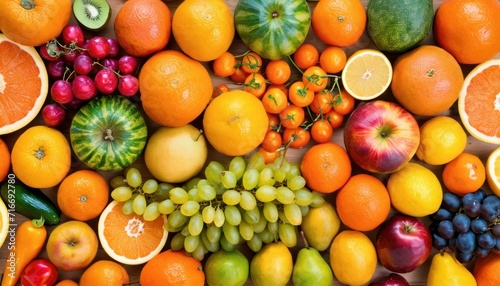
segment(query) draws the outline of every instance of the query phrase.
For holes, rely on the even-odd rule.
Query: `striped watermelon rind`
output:
[[[95,170],[104,171],[114,171],[121,170],[131,165],[142,153],[147,141],[147,126],[144,118],[137,107],[128,99],[120,95],[114,95],[110,96],[99,96],[93,99],[80,108],[73,118],[70,129],[70,140],[71,146],[76,156],[89,167]]]

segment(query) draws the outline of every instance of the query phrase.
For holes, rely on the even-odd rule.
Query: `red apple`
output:
[[[392,272],[403,273],[407,273],[416,269],[425,262],[431,253],[432,245],[431,233],[424,223],[418,218],[402,214],[396,214],[387,220],[380,226],[375,239],[375,246],[379,260],[384,267]]]
[[[419,144],[420,138],[420,133],[418,124],[413,115],[396,103],[380,100],[375,100],[362,105],[355,109],[349,117],[346,122],[344,130],[344,141],[346,149],[353,162],[365,170],[376,173],[391,173],[396,171],[403,167],[415,154]]]
[[[409,282],[402,276],[396,273],[391,273],[381,278],[375,282],[370,283],[368,286],[409,286]]]

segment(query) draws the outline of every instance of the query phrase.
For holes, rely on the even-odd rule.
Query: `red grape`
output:
[[[93,68],[93,60],[90,56],[85,54],[80,54],[75,60],[73,64],[73,68],[76,73],[80,75],[86,75],[90,73],[90,72]]]
[[[102,63],[103,67],[107,68],[114,71],[118,71],[118,61],[116,59],[110,58],[106,58],[102,60]]]
[[[126,96],[128,97],[133,96],[138,92],[139,88],[139,82],[137,78],[131,75],[124,75],[120,77],[118,85],[118,89],[121,95]]]
[[[47,72],[51,79],[62,79],[67,66],[63,59],[59,59],[55,61],[50,61],[47,65]]]
[[[42,117],[46,125],[51,127],[55,127],[61,124],[64,120],[66,116],[66,110],[60,105],[56,103],[50,103],[52,104],[47,104],[42,110]]]
[[[54,82],[51,87],[50,92],[52,99],[58,103],[62,104],[66,104],[71,102],[73,99],[72,84],[66,80],[60,79]]]
[[[64,27],[64,28],[61,33],[62,43],[65,45],[69,45],[73,44],[79,47],[82,47],[84,42],[84,35],[83,31],[80,27],[80,26],[73,24],[69,24]]]
[[[97,73],[94,79],[94,84],[97,90],[101,93],[107,95],[112,94],[116,89],[118,85],[118,76],[112,71],[108,69],[104,68],[98,72]]]
[[[106,38],[110,46],[110,51],[108,56],[111,58],[112,58],[116,57],[119,53],[120,51],[120,47],[117,40],[113,38]]]
[[[95,59],[102,59],[106,58],[109,55],[111,48],[109,43],[104,36],[94,36],[89,40],[88,44],[88,48],[87,50],[90,56]]]
[[[52,42],[40,46],[39,51],[40,56],[44,59],[48,61],[55,61],[59,59],[61,50],[58,45]]]
[[[118,59],[118,68],[122,75],[130,74],[134,74],[137,70],[139,65],[139,62],[137,58],[129,55],[124,55]]]
[[[72,82],[72,89],[74,96],[82,100],[87,100],[92,98],[96,96],[97,94],[97,90],[92,79],[89,77],[85,75],[79,75],[75,77],[75,78]]]

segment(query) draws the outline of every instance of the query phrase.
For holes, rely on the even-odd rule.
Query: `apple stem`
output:
[[[106,136],[104,138],[105,140],[114,141],[114,137],[112,135],[112,131],[111,129],[107,129],[106,132]]]

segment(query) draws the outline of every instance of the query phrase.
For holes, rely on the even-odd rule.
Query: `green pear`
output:
[[[312,247],[307,246],[299,250],[293,270],[292,279],[294,286],[307,286],[311,285],[320,286],[328,286],[333,284],[333,272],[329,265],[320,254],[319,251]]]
[[[476,286],[477,284],[475,279],[471,272],[455,258],[455,256],[447,252],[441,252],[443,253],[438,253],[433,256],[428,274],[427,281],[427,286]]]

